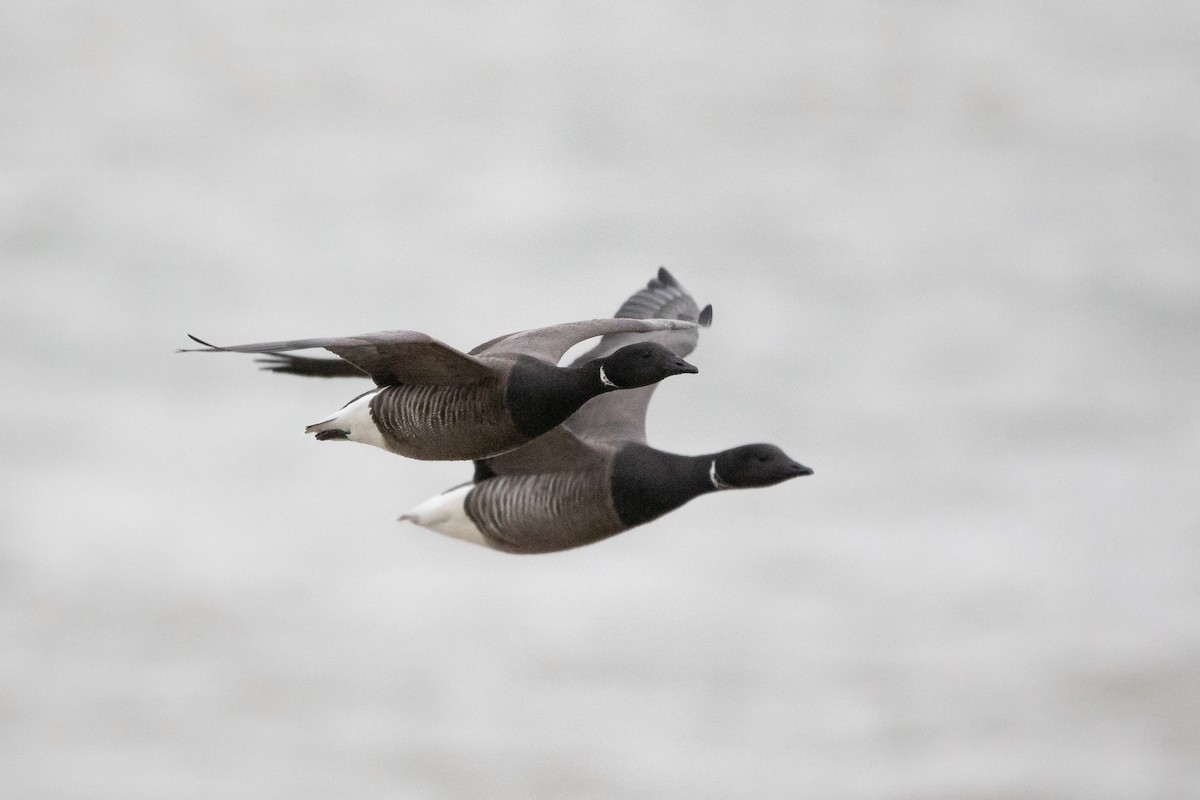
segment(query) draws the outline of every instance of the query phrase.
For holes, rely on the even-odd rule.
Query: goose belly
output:
[[[606,470],[495,477],[476,484],[464,499],[464,511],[492,548],[515,553],[536,553],[557,551],[588,544],[625,530],[614,509]]]
[[[523,444],[527,439],[516,429],[505,407],[503,395],[495,381],[482,384],[458,385],[406,385],[384,387],[370,398],[370,414],[386,449],[404,456],[424,460],[467,460],[498,454]]]

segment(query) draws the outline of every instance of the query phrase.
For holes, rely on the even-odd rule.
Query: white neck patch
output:
[[[718,490],[735,488],[733,486],[722,481],[718,475],[716,469],[716,461],[714,458],[710,465],[709,474],[710,481],[714,488]]]
[[[601,364],[600,367],[599,376],[603,385],[610,388],[621,388],[607,376],[603,364]]]

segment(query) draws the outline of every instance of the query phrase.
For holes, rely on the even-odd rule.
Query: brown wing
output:
[[[611,449],[605,444],[595,444],[583,441],[564,427],[560,426],[507,453],[475,461],[474,483],[498,475],[538,474],[583,469],[602,463]]]
[[[696,328],[696,322],[660,319],[623,319],[607,318],[568,323],[513,333],[486,342],[469,351],[472,356],[506,356],[527,355],[556,364],[571,347],[590,338],[615,333],[649,333]]]
[[[626,441],[646,443],[645,424],[649,404],[657,384],[608,393],[593,398],[559,427],[508,453],[476,462],[475,482],[496,475],[523,474],[568,470],[577,465],[591,465],[606,458],[611,451]],[[702,309],[666,269],[660,269],[657,276],[643,289],[628,298],[617,312],[619,319],[676,317],[690,324],[681,328],[639,333],[625,331],[605,334],[596,347],[576,360],[575,364],[607,355],[625,345],[639,341],[656,341],[684,358],[693,351],[698,341],[698,326],[711,325],[712,306]]]
[[[699,327],[710,327],[712,320],[712,305],[701,309],[692,297],[669,271],[661,267],[656,276],[647,283],[646,287],[630,296],[620,307],[613,317],[636,319],[677,319],[698,323]],[[658,344],[685,359],[697,346],[700,329],[691,327],[685,329],[651,334],[639,333],[615,333],[605,335],[593,348],[577,358],[575,364],[605,356],[626,345],[641,341],[650,341]]]
[[[658,384],[600,395],[591,399],[564,423],[565,427],[580,439],[590,442],[627,441],[646,442],[645,426],[649,405]],[[665,268],[660,268],[657,276],[643,289],[628,298],[616,313],[618,317],[676,318],[709,327],[712,320],[712,305],[701,309],[691,296]],[[605,356],[623,346],[638,341],[650,341],[660,344],[681,357],[687,357],[699,343],[699,327],[655,333],[620,333],[605,335],[592,350],[580,356],[574,364]]]
[[[277,373],[310,377],[333,378],[347,377],[364,378],[369,376],[362,370],[341,358],[315,358],[275,352],[263,354],[263,358],[255,359],[255,363],[263,365],[260,369]]]
[[[348,337],[317,338],[266,342],[224,347],[217,347],[195,337],[189,337],[206,347],[184,352],[243,352],[263,354],[314,348],[325,348],[368,374],[380,385],[400,383],[431,384],[462,384],[478,382],[495,376],[493,368],[483,361],[449,346],[425,334],[413,331],[387,331]]]

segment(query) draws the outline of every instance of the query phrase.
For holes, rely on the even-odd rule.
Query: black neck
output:
[[[612,477],[612,492],[617,513],[623,523],[630,527],[650,521],[683,505],[700,495],[717,489],[709,473],[714,456],[686,456],[669,453],[639,444],[631,444],[623,448],[614,461]]]
[[[522,434],[532,438],[548,431],[560,424],[592,397],[610,390],[601,380],[599,361],[594,361],[575,367],[558,367],[527,356],[521,356],[510,372],[506,398],[508,407],[515,425]]]

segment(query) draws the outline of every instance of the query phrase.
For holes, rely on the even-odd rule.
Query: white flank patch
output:
[[[306,432],[313,433],[325,430],[336,429],[349,431],[349,440],[372,445],[385,449],[389,449],[371,415],[369,405],[378,390],[364,394],[350,402],[335,414],[317,423],[307,426]]]
[[[398,519],[410,521],[420,526],[450,537],[488,547],[487,541],[465,511],[464,504],[467,495],[473,487],[473,484],[466,484],[428,499]]]

